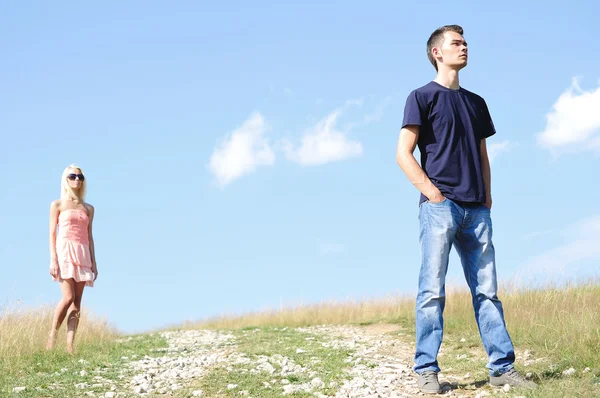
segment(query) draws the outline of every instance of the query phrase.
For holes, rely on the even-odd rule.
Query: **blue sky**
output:
[[[127,332],[137,332],[189,320],[321,301],[370,298],[415,291],[419,267],[417,207],[419,194],[395,163],[395,149],[407,94],[435,77],[426,57],[425,42],[436,26],[462,24],[470,50],[469,66],[461,72],[461,85],[485,97],[498,133],[491,138],[494,236],[498,274],[503,281],[559,281],[596,275],[600,258],[600,189],[597,185],[600,148],[600,60],[597,50],[599,4],[595,2],[504,2],[491,5],[478,2],[327,2],[223,2],[217,3],[128,1],[86,5],[74,2],[3,3],[0,7],[0,130],[4,144],[0,149],[2,228],[0,232],[0,303],[22,301],[24,305],[55,304],[61,293],[49,276],[48,219],[50,202],[58,197],[62,169],[72,162],[81,165],[88,179],[88,201],[97,208],[94,228],[99,275],[95,288],[85,290],[83,306]],[[464,287],[460,264],[453,252],[448,281]]]

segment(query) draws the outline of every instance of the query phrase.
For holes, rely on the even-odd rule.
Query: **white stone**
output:
[[[192,396],[195,397],[199,397],[203,396],[203,390],[196,390],[192,392]]]
[[[237,384],[228,384],[227,387],[228,390],[231,390],[237,388]]]
[[[296,390],[294,386],[295,385],[287,384],[289,385],[284,385],[283,390],[283,394],[285,395],[290,394],[295,392]]]
[[[311,380],[310,384],[312,388],[324,388],[325,384],[320,378],[316,377]]]
[[[18,393],[22,392],[26,390],[26,387],[15,387],[11,390],[13,391],[11,392]]]
[[[565,376],[571,376],[575,374],[576,372],[576,370],[572,367],[568,369],[563,371],[562,374]]]
[[[263,362],[258,365],[256,369],[259,371],[268,372],[266,373],[272,374],[276,371],[275,367],[268,362]]]
[[[146,393],[147,391],[146,386],[140,385],[135,388],[135,392],[139,394]]]

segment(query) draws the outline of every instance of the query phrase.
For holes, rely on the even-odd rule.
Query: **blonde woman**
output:
[[[46,348],[51,350],[55,343],[57,331],[67,316],[67,351],[72,354],[75,334],[79,321],[82,295],[85,286],[92,287],[98,275],[95,257],[94,244],[92,232],[92,223],[94,215],[94,207],[84,201],[86,190],[86,182],[84,174],[81,168],[71,165],[64,170],[61,180],[61,197],[51,203],[49,228],[50,236],[50,273],[53,280],[59,282],[62,293],[62,298],[56,308]]]

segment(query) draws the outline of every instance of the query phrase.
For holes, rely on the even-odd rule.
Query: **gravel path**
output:
[[[203,330],[188,331],[174,331],[160,333],[169,342],[163,356],[152,357],[148,356],[136,361],[131,361],[121,375],[120,388],[97,395],[84,393],[83,395],[107,398],[116,398],[150,396],[207,396],[202,390],[189,388],[193,381],[199,379],[215,366],[232,367],[242,365],[249,373],[268,372],[273,375],[272,383],[265,383],[265,388],[276,388],[281,390],[281,397],[297,391],[306,391],[317,397],[327,397],[321,392],[325,385],[317,376],[310,383],[300,384],[286,383],[285,377],[294,374],[306,373],[312,378],[311,371],[296,364],[288,358],[276,353],[269,357],[251,359],[236,351],[236,339],[232,334]],[[347,358],[349,378],[342,385],[333,384],[337,391],[333,397],[417,397],[426,395],[419,392],[416,383],[416,375],[411,370],[414,347],[384,332],[393,330],[393,326],[382,325],[373,327],[323,326],[297,329],[298,331],[320,336],[325,347],[333,349],[340,348],[350,349],[354,353]],[[442,396],[459,397],[513,396],[502,390],[492,390],[486,387],[473,390],[455,389],[458,378],[453,377],[453,383],[443,382],[446,391]],[[224,391],[230,390],[239,396],[250,396],[249,391],[239,390],[234,384],[222,387]],[[445,379],[441,374],[440,381]]]

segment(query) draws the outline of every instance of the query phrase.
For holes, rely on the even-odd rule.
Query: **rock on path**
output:
[[[120,376],[120,388],[95,397],[168,396],[181,389],[188,389],[194,379],[200,378],[215,366],[231,367],[241,364],[249,373],[264,372],[272,374],[274,378],[268,388],[274,387],[277,380],[292,374],[308,374],[313,381],[300,385],[287,383],[280,387],[283,396],[298,391],[305,391],[321,398],[326,396],[321,392],[325,384],[309,369],[299,366],[289,359],[277,353],[252,359],[236,351],[236,341],[232,334],[205,330],[160,332],[168,343],[168,348],[160,350],[166,355],[157,357],[146,356],[140,360],[130,362]],[[412,370],[414,346],[384,332],[393,330],[394,326],[379,325],[374,327],[328,326],[299,328],[298,331],[320,336],[324,339],[323,345],[331,349],[346,348],[354,352],[347,358],[349,378],[339,384],[335,398],[376,397],[414,397],[425,396],[417,389],[416,376]],[[444,382],[446,391],[443,396],[458,397],[507,396],[502,390],[491,391],[487,386],[476,390],[454,390],[449,382]],[[248,391],[239,391],[236,385],[230,384],[222,389],[233,390],[241,396],[249,396]],[[200,390],[189,390],[189,396],[207,396]],[[278,365],[279,371],[272,365]]]
[[[210,368],[218,364],[230,362],[232,347],[234,343],[234,335],[205,330],[191,330],[187,331],[176,331],[162,332],[161,336],[167,340],[169,346],[164,350],[167,355],[160,357],[145,356],[142,360],[131,362],[129,366],[134,375],[129,382],[129,389],[142,396],[153,393],[167,394],[171,391],[180,390],[193,379],[201,377]],[[195,392],[195,396],[200,396],[201,392]]]

